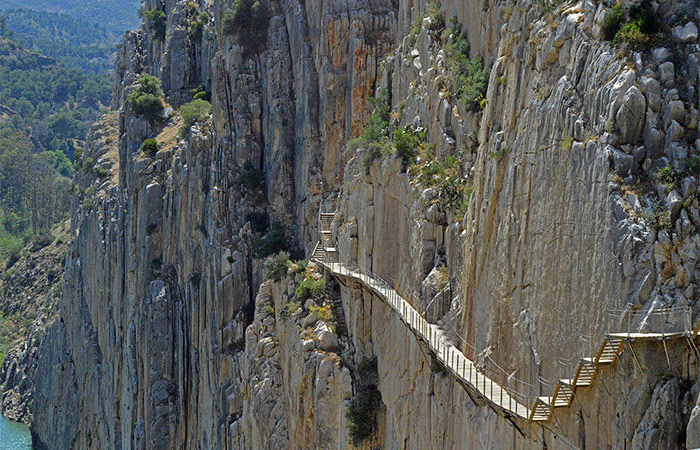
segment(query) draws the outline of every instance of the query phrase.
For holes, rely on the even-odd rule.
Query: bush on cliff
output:
[[[234,0],[232,6],[224,12],[222,23],[222,32],[226,35],[235,35],[238,39],[247,54],[259,53],[264,48],[266,41],[268,24],[269,22],[268,11],[265,1],[255,0]]]
[[[238,182],[244,187],[248,189],[258,189],[263,187],[265,183],[265,179],[264,172],[253,165],[252,161],[246,161],[240,174],[238,178]]]
[[[299,300],[306,300],[312,297],[317,298],[323,295],[326,289],[326,283],[324,279],[317,279],[308,276],[296,287],[295,294]]]
[[[152,157],[158,152],[158,144],[156,140],[151,138],[145,140],[142,144],[140,148],[143,153],[147,156]]]
[[[282,251],[267,260],[265,266],[267,271],[266,275],[267,279],[270,279],[275,281],[279,281],[285,276],[290,265],[290,256],[288,252]]]
[[[144,16],[152,33],[151,39],[155,40],[164,41],[166,34],[166,16],[164,12],[156,7],[151,10],[144,13]]]
[[[254,238],[252,244],[254,257],[264,258],[282,251],[288,252],[290,249],[288,238],[284,226],[278,221],[273,221],[268,233],[261,237]]]
[[[378,373],[377,360],[376,357],[371,359],[363,359],[358,366],[355,379],[356,387],[356,392],[347,411],[348,426],[354,446],[358,446],[364,441],[375,433],[377,429],[377,413],[381,405],[381,395],[377,388],[378,384]]]
[[[159,78],[149,75],[144,75],[139,80],[139,87],[129,95],[129,104],[134,113],[145,116],[150,119],[155,118],[163,110],[164,106],[163,100],[164,94],[161,86],[161,82]]]
[[[372,111],[370,116],[363,129],[363,134],[357,138],[349,140],[346,147],[353,152],[361,148],[368,150],[363,161],[366,172],[369,174],[369,170],[374,161],[382,156],[390,152],[389,133],[389,126],[391,110],[391,106],[387,90],[382,90],[377,97],[369,97],[368,102]]]
[[[607,11],[604,17],[602,27],[603,38],[606,40],[612,40],[616,35],[621,28],[623,24],[624,20],[624,14],[620,5],[618,4]]]
[[[191,90],[190,92],[193,97],[193,100],[202,99],[200,100],[205,100],[208,102],[212,101],[211,100],[211,93],[206,90],[205,86],[201,85],[200,86],[196,88]]]
[[[643,0],[640,4],[631,6],[628,12],[628,20],[625,20],[625,15],[622,7],[618,4],[614,6],[607,11],[602,24],[602,32],[604,40],[612,40],[616,45],[625,44],[636,50],[642,50],[647,47],[654,44],[657,40],[654,35],[659,31],[659,23],[649,0]]]
[[[399,128],[394,131],[394,146],[396,150],[396,155],[400,157],[404,163],[404,167],[408,167],[416,162],[416,156],[418,151],[426,141],[426,131],[415,131],[407,127],[405,128]]]
[[[469,57],[470,50],[467,36],[457,28],[453,29],[448,42],[445,46],[446,60],[447,64],[450,87],[457,97],[462,100],[469,111],[476,112],[483,110],[485,105],[485,99],[489,83],[490,71],[484,64],[480,56]]]
[[[183,119],[183,126],[180,128],[179,133],[180,138],[184,139],[188,137],[190,128],[194,123],[203,122],[208,118],[211,113],[212,106],[208,101],[201,99],[197,99],[181,106],[180,113]]]
[[[200,12],[196,17],[194,21],[189,25],[188,30],[188,36],[191,42],[198,44],[202,42],[203,33],[205,25],[209,22],[209,15],[205,12]]]

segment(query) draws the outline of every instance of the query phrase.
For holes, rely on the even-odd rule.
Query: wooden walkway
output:
[[[536,398],[530,407],[526,404],[528,397],[514,389],[502,386],[477,369],[473,361],[467,358],[460,349],[453,345],[438,325],[429,323],[416,309],[386,282],[377,276],[349,266],[339,261],[332,235],[332,224],[335,213],[321,213],[319,222],[321,238],[312,255],[312,260],[325,268],[335,277],[345,281],[352,280],[389,305],[416,337],[427,345],[430,351],[458,382],[506,416],[530,422],[549,422],[555,408],[569,407],[573,401],[576,389],[592,386],[598,369],[605,365],[614,364],[621,352],[625,342],[630,343],[637,340],[664,340],[682,338],[694,338],[700,331],[700,324],[690,333],[609,333],[603,340],[596,354],[583,358],[578,363],[572,379],[559,379],[551,396],[541,396]]]

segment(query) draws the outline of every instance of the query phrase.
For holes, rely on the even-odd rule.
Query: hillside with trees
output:
[[[123,34],[115,31],[109,31],[104,27],[91,21],[87,21],[64,13],[54,13],[25,9],[5,10],[3,14],[6,22],[0,26],[11,32],[14,38],[28,48],[38,51],[44,55],[59,60],[71,68],[76,68],[88,73],[103,73],[110,72],[113,68],[116,45]]]
[[[120,34],[127,30],[139,27],[140,21],[136,13],[141,4],[140,0],[3,0],[0,4],[0,12],[16,9],[28,9],[39,11],[67,14],[93,24],[99,24],[111,32]]]
[[[0,19],[0,139],[0,259],[10,268],[21,248],[31,242],[40,242],[53,225],[64,218],[68,207],[74,170],[73,163],[76,152],[80,152],[88,129],[111,99],[111,77],[107,74],[90,74],[78,69],[68,67],[59,61],[27,48],[15,39],[5,20]]]

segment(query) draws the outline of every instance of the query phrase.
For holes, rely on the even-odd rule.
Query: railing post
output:
[[[628,327],[628,339],[632,338],[631,337],[631,318],[629,314],[627,315]]]

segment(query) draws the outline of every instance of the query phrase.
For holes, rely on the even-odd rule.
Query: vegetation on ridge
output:
[[[232,6],[225,11],[222,20],[222,34],[230,36],[236,36],[248,55],[258,53],[263,50],[267,40],[267,32],[269,21],[269,13],[265,1],[255,0],[234,0]]]
[[[143,115],[149,119],[154,119],[164,108],[163,92],[160,79],[151,75],[144,75],[138,80],[139,86],[129,96],[128,101],[133,112],[139,115]]]
[[[166,36],[166,14],[157,7],[154,7],[153,9],[144,13],[144,17],[148,25],[149,30],[152,32],[151,39],[155,41],[164,41]]]
[[[468,38],[454,22],[450,34],[446,37],[444,47],[448,73],[448,81],[449,91],[454,93],[455,97],[461,101],[469,111],[476,112],[484,110],[490,75],[490,70],[486,68],[480,56],[469,57],[470,49]]]
[[[606,40],[611,40],[616,44],[626,44],[636,50],[641,50],[646,48],[658,41],[656,34],[659,30],[660,26],[657,20],[652,7],[648,0],[644,0],[638,5],[632,5],[628,10],[626,15],[619,3],[615,5],[607,11],[604,17],[602,28],[603,38]]]
[[[183,119],[183,125],[179,130],[178,134],[181,139],[185,139],[189,137],[190,127],[196,123],[203,123],[211,114],[212,105],[208,101],[201,99],[196,99],[191,102],[183,105],[180,107],[180,113]]]

